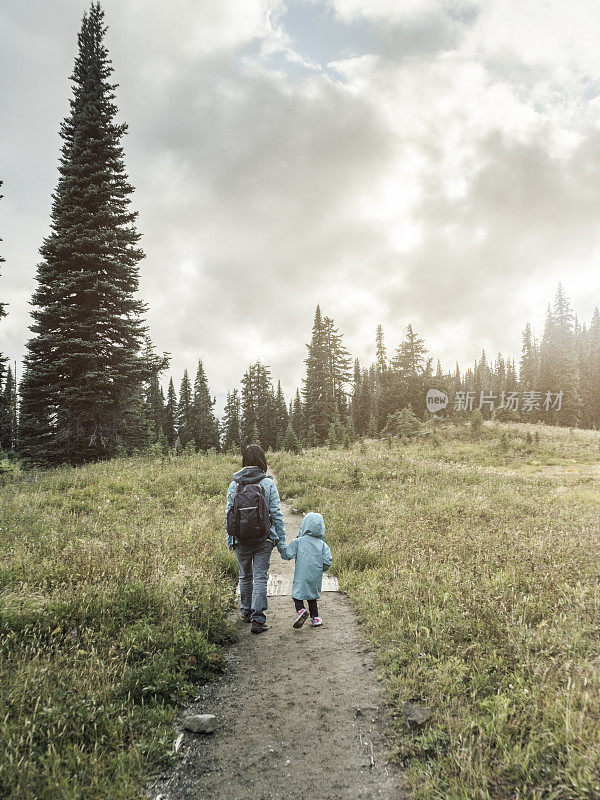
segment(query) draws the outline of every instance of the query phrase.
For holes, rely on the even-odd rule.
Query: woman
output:
[[[234,551],[239,567],[240,605],[242,619],[251,624],[252,633],[258,634],[268,629],[265,613],[267,606],[267,581],[271,554],[274,546],[285,547],[285,528],[278,492],[272,476],[266,475],[267,466],[265,453],[259,445],[250,445],[244,450],[241,470],[235,473],[227,493],[226,511],[227,533],[227,546]]]

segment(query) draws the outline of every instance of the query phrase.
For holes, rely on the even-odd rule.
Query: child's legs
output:
[[[309,613],[311,617],[318,617],[318,606],[317,601],[316,599],[315,599],[308,600]]]
[[[305,608],[303,600],[299,600],[295,598],[292,598],[294,602],[295,606],[297,612],[299,612]]]

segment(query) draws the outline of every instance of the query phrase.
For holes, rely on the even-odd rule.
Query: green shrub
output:
[[[471,414],[469,419],[471,431],[476,434],[479,433],[482,428],[483,424],[483,416],[480,410],[474,410]]]
[[[386,424],[382,434],[387,437],[401,437],[407,439],[411,439],[420,434],[423,424],[414,413],[410,405],[388,416]]]

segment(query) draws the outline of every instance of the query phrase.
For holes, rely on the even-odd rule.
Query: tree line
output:
[[[169,365],[169,354],[155,352],[144,319],[148,307],[137,297],[142,252],[131,200],[133,189],[126,174],[122,141],[128,126],[117,123],[113,70],[104,41],[106,30],[101,4],[93,2],[83,17],[73,72],[69,113],[62,124],[58,183],[52,198],[50,233],[41,245],[32,304],[32,324],[19,387],[15,367],[0,352],[0,450],[31,465],[75,464],[154,448],[158,451],[239,450],[254,441],[269,449],[346,444],[358,437],[388,435],[407,408],[418,418],[426,417],[425,396],[430,387],[445,392],[450,401],[442,415],[462,415],[475,411],[505,419],[542,419],[558,425],[600,427],[600,314],[596,308],[589,325],[579,323],[561,285],[548,309],[542,338],[537,342],[529,324],[524,329],[520,363],[499,353],[492,361],[484,352],[463,375],[458,367],[444,372],[438,359],[435,370],[423,338],[408,324],[403,341],[388,354],[381,324],[375,332],[375,360],[367,367],[353,360],[333,319],[316,307],[306,358],[304,380],[288,401],[278,380],[276,389],[269,367],[259,361],[248,366],[238,387],[229,392],[222,417],[219,421],[202,360],[198,361],[193,384],[186,369],[176,392],[172,377],[165,395],[160,378]],[[544,407],[544,397],[562,391],[561,404]],[[517,402],[520,391],[532,402],[527,410]],[[6,314],[6,303],[0,303],[0,322]]]

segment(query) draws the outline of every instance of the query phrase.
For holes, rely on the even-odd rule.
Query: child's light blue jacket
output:
[[[298,537],[287,545],[278,544],[278,548],[282,558],[289,560],[296,558],[292,592],[292,597],[301,600],[319,599],[321,592],[323,571],[328,569],[332,562],[331,550],[325,541],[325,524],[321,514],[312,512],[305,515],[302,522]]]

